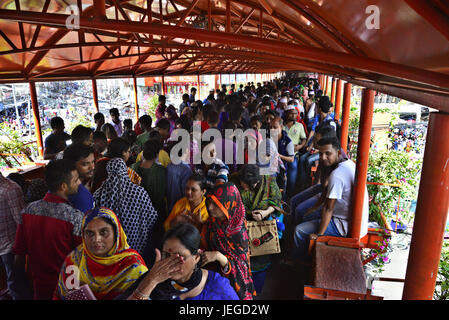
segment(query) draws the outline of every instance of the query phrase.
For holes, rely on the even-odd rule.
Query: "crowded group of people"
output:
[[[272,262],[272,255],[250,256],[247,221],[275,220],[279,231],[279,238],[283,238],[285,208],[292,215],[295,226],[292,260],[309,264],[308,243],[320,235],[347,236],[350,220],[351,190],[355,174],[355,165],[339,146],[339,122],[334,119],[333,106],[328,96],[324,95],[317,80],[290,76],[262,83],[225,87],[211,91],[205,100],[197,99],[194,88],[184,96],[181,106],[166,105],[166,96],[160,95],[155,117],[143,114],[134,125],[130,119],[121,120],[118,108],[109,110],[110,123],[102,112],[94,115],[92,128],[78,126],[69,134],[65,132],[64,121],[56,116],[50,120],[52,132],[45,140],[44,158],[51,161],[46,165],[44,178],[26,182],[18,175],[6,178],[0,175],[0,216],[0,253],[7,275],[8,289],[13,299],[74,299],[73,293],[91,295],[96,299],[128,299],[141,300],[156,299],[252,300],[262,292],[267,271]],[[219,139],[205,138],[212,129],[223,131],[250,130],[242,145],[231,135],[224,135]],[[191,136],[187,148],[176,148],[181,128]],[[367,232],[368,214],[366,201],[365,219],[361,228],[362,236]],[[201,130],[200,139],[194,135],[195,126]],[[235,154],[241,149],[243,153],[242,160]],[[258,153],[262,143],[264,152]]]
[[[427,131],[427,127],[424,125],[414,125],[416,126],[406,127],[407,126],[392,129],[389,133],[389,137],[391,141],[391,150],[402,151],[410,153],[422,154],[424,152],[425,142],[425,138]]]

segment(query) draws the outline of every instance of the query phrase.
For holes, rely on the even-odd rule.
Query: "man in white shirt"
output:
[[[352,187],[354,183],[356,166],[352,160],[347,160],[342,156],[340,144],[337,137],[331,137],[318,140],[318,145],[320,157],[320,165],[333,168],[329,178],[327,187],[324,192],[326,192],[326,198],[322,209],[320,218],[302,223],[296,226],[294,237],[294,253],[295,257],[307,262],[310,258],[307,253],[308,253],[309,240],[316,240],[320,235],[343,237],[348,236],[351,219],[351,201]],[[369,215],[367,191],[365,189],[365,194],[362,223],[360,237],[366,236],[368,229],[368,219]]]
[[[117,108],[113,108],[109,110],[112,121],[112,124],[114,127],[119,138],[120,137],[121,137],[123,133],[122,121],[120,120],[120,116],[119,111]]]

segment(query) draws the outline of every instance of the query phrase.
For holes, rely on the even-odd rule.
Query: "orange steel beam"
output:
[[[425,0],[405,0],[406,3],[430,24],[444,36],[449,41],[449,18],[438,8],[432,5],[431,1]]]
[[[246,0],[234,0],[234,2],[257,10],[264,11],[270,15],[273,19],[273,21],[277,24],[274,19],[278,19],[278,22],[282,21],[282,24],[286,24],[292,28],[283,34],[286,36],[290,36],[290,33],[293,33],[292,40],[299,40],[303,44],[307,44],[311,43],[315,44],[319,47],[325,47],[329,48],[329,45],[319,38],[310,33],[305,27],[296,21],[288,18],[279,14],[269,5],[267,1],[263,0],[264,3],[270,7],[266,9],[258,0],[258,3],[250,2]],[[264,20],[261,25],[269,23]],[[282,30],[284,29],[278,25]]]
[[[335,112],[335,120],[337,120],[337,122],[340,118],[341,105],[342,91],[342,80],[340,79],[337,80],[336,89],[336,96],[334,112]]]
[[[176,24],[177,27],[179,27],[184,23],[186,19],[191,13],[199,1],[200,0],[194,0],[190,5],[183,13],[180,19]],[[133,70],[133,74],[138,74],[137,71],[138,70],[140,65],[145,62],[148,57],[154,52],[154,49],[151,49],[147,51],[146,55],[141,56],[136,63],[136,65],[134,69]],[[173,38],[171,37],[165,40],[168,42],[170,42]],[[160,13],[162,16],[162,11]]]
[[[29,82],[30,93],[32,110],[33,110],[33,115],[35,127],[35,135],[37,139],[38,151],[39,156],[43,158],[44,152],[42,133],[40,120],[39,109],[36,90],[35,83],[33,82]]]
[[[441,252],[449,204],[449,145],[446,140],[449,135],[449,114],[438,112],[430,115],[423,163],[412,236],[402,300],[432,300],[437,278]]]
[[[141,22],[119,21],[106,19],[93,21],[81,15],[80,20],[80,27],[93,29],[108,30],[112,28],[119,31],[164,35],[207,42],[213,42],[248,48],[265,52],[276,51],[281,45],[285,55],[305,58],[315,61],[326,61],[338,65],[355,68],[395,77],[428,84],[439,87],[449,88],[449,76],[444,74],[365,57],[358,57],[350,54],[334,52],[324,49],[312,48],[270,39],[262,39],[232,34],[182,27],[177,27],[166,25],[158,25]],[[65,26],[65,22],[68,16],[60,14],[44,14],[33,12],[22,12],[0,9],[0,18],[4,19],[38,24],[45,23],[60,26]]]
[[[346,82],[344,86],[343,102],[342,111],[341,136],[341,146],[346,153],[347,153],[348,138],[349,128],[350,106],[351,100],[351,94],[352,84],[348,82]]]
[[[448,95],[418,91],[420,89],[412,90],[413,89],[400,88],[393,85],[386,85],[378,84],[370,82],[353,79],[346,77],[342,77],[344,80],[349,81],[356,85],[363,86],[367,88],[406,100],[412,102],[423,105],[449,113],[449,99]]]
[[[212,16],[211,11],[211,0],[208,0],[207,6],[208,12],[208,30],[211,31],[212,31],[212,19],[211,14]]]
[[[331,87],[331,95],[330,99],[331,103],[335,106],[335,98],[336,82],[336,78],[334,77],[332,78]]]
[[[96,112],[99,112],[99,107],[98,92],[96,79],[95,78],[91,80],[92,85],[93,99],[94,104]]]
[[[226,0],[226,23],[225,27],[226,33],[230,33],[231,31],[231,2],[230,0]]]
[[[47,51],[39,51],[27,65],[24,71],[28,76],[33,70],[41,61],[50,50],[45,50]],[[52,36],[46,40],[45,45],[50,45],[55,44],[63,38],[70,31],[62,29],[58,29]]]
[[[138,122],[139,116],[139,112],[138,97],[137,86],[137,82],[136,77],[133,77],[133,90],[134,94],[135,110],[135,121]]]
[[[313,9],[299,1],[281,0],[281,2],[290,7],[296,11],[301,14],[312,24],[325,33],[330,37],[335,40],[338,45],[346,51],[358,55],[365,55],[359,47],[358,47],[340,32],[343,30],[339,30],[332,26],[329,22],[318,15]]]
[[[279,21],[282,21],[282,24],[285,24],[291,27],[290,31],[283,34],[285,36],[289,38],[293,41],[299,42],[303,44],[308,44],[309,42],[315,44],[319,47],[328,47],[330,45],[324,44],[322,40],[314,36],[307,30],[303,26],[292,20],[280,15],[273,10],[271,16]],[[232,2],[249,8],[258,10],[268,12],[263,6],[258,3],[251,2],[244,0],[232,0]],[[252,26],[258,27],[260,23],[249,20],[248,23],[254,24]],[[267,21],[263,21],[262,24],[273,26]],[[226,15],[225,11],[223,11],[222,16]],[[243,14],[238,14],[234,11],[239,17]],[[291,32],[294,35],[290,35]]]
[[[361,110],[357,151],[357,157],[356,170],[352,196],[352,210],[350,231],[349,236],[355,239],[360,239],[363,210],[365,197],[369,197],[366,193],[366,186],[368,165],[370,145],[372,124],[374,105],[374,91],[365,88],[362,95]]]
[[[102,18],[106,17],[106,13],[105,0],[93,0],[93,12],[94,16],[101,18]]]
[[[156,43],[150,44],[146,43],[140,44],[120,41],[116,46],[111,49],[115,51],[120,46],[137,46],[137,45],[155,48],[162,46],[168,48],[179,49],[185,51],[193,52],[201,50],[202,53],[207,53],[219,55],[229,55],[230,57],[241,58],[241,59],[248,58],[248,52],[240,50],[230,50],[211,47],[208,47],[204,49],[194,46],[178,44],[162,44]],[[313,63],[296,58],[291,58],[274,56],[264,53],[252,53],[250,57],[264,60],[271,63],[275,61],[292,65],[288,68],[296,70],[298,67],[317,68],[312,70],[322,72],[326,69],[339,73],[343,72],[345,70],[334,68],[331,66]],[[36,78],[48,74],[75,66],[84,64],[95,63],[94,67],[91,72],[98,69],[100,64],[107,60],[111,60],[116,58],[120,58],[120,56],[115,57],[105,52],[100,58],[92,60],[88,60],[54,69],[35,75]],[[95,72],[95,76],[98,77],[108,73],[114,72],[114,70],[121,70],[129,67],[125,66],[99,72]],[[151,64],[152,62],[146,62],[140,63],[139,61],[144,60],[139,58],[139,60],[134,63],[132,67],[135,68],[145,64]],[[72,47],[75,45],[63,44],[58,46],[54,46],[54,48],[65,48]],[[115,44],[115,42],[108,42],[106,43],[96,43],[95,45],[102,46],[111,44]],[[128,55],[125,57],[135,57],[140,55],[138,54],[134,54]],[[86,43],[81,46],[92,46],[92,43]],[[352,76],[361,76],[358,74],[352,74]],[[144,53],[143,56],[148,56],[148,53]]]
[[[238,33],[245,24],[251,17],[255,11],[255,9],[252,9],[246,17],[240,24],[236,29],[234,32],[234,33]]]
[[[180,26],[184,23],[186,19],[191,13],[199,1],[200,0],[194,0],[184,13],[180,20],[176,23],[176,26]]]
[[[325,83],[324,94],[322,95],[328,95],[328,89],[329,79],[327,75],[325,77]]]

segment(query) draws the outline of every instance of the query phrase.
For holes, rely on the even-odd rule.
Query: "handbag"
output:
[[[65,298],[65,300],[97,300],[94,294],[90,288],[86,283],[85,285],[83,285],[78,289],[73,290],[68,293]]]
[[[247,224],[249,239],[249,246],[250,256],[256,256],[265,255],[276,254],[281,252],[279,239],[277,226],[275,218],[270,220],[254,221],[248,221]]]
[[[247,225],[249,240],[249,248],[250,256],[255,256],[275,254],[281,252],[277,224],[274,218],[269,220],[255,221],[251,220],[247,221]],[[271,180],[271,176],[268,181],[268,195],[270,191],[269,185]]]

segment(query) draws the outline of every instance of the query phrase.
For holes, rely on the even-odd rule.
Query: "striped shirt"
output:
[[[220,178],[223,182],[227,182],[229,173],[229,167],[225,164],[219,159],[215,158],[207,170],[204,165],[196,165],[194,171],[202,175],[206,178],[207,187],[212,189]]]
[[[18,184],[11,180],[6,178],[0,173],[0,256],[11,252],[15,239],[17,228],[21,221],[21,211],[24,206],[24,198],[22,190]]]

